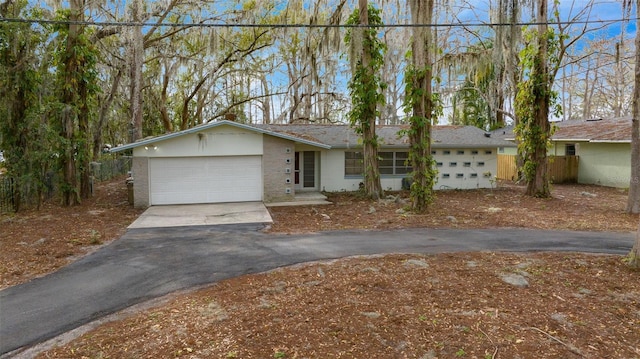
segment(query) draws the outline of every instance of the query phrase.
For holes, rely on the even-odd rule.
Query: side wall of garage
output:
[[[140,157],[134,156],[132,162],[132,173],[134,177],[134,185],[133,189],[134,195],[134,207],[139,208],[145,208],[149,206],[149,169],[148,165],[149,159],[148,157]]]

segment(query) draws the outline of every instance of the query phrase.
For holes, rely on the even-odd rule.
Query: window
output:
[[[409,163],[408,156],[408,152],[395,152],[395,164],[394,162],[395,168],[395,174],[405,174],[409,173],[413,170],[412,169]]]
[[[568,156],[575,156],[576,154],[576,145],[574,144],[565,144],[565,155]]]
[[[443,150],[443,155],[450,155],[451,151],[450,153],[450,150]]]
[[[465,175],[461,173],[457,173],[456,176],[456,178],[463,178],[464,176]]]
[[[490,155],[494,152],[491,150],[487,150],[486,149],[485,154]]]
[[[450,162],[449,165],[449,167],[455,167],[457,166],[457,162]]]
[[[457,155],[464,155],[465,153],[465,151],[463,150],[458,150],[457,153]]]
[[[471,162],[464,162],[463,165],[465,167],[471,167]]]
[[[436,166],[438,167],[442,167],[443,165],[443,163],[441,162],[436,162]]]
[[[471,153],[473,155],[478,155],[478,150],[472,150]]]
[[[394,174],[394,152],[379,152],[378,155],[378,163],[380,174],[390,174],[390,175]]]
[[[479,162],[478,161],[477,166],[481,167],[485,165],[485,162]]]
[[[363,153],[354,151],[346,151],[345,154],[345,175],[348,176],[355,176],[353,175],[359,176],[363,175]]]
[[[450,174],[446,173],[444,173],[443,175],[442,173],[442,178],[450,178]]]
[[[396,152],[378,152],[378,164],[381,175],[404,175],[411,172],[412,169],[408,161],[408,152],[404,151],[400,151]],[[355,151],[345,151],[345,176],[362,176],[364,171],[363,160],[363,152]]]
[[[435,155],[438,153],[434,150],[432,150],[431,153],[431,155]]]
[[[478,174],[476,173],[471,173],[470,176],[472,178],[477,178],[478,176]]]

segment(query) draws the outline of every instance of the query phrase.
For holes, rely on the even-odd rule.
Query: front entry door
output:
[[[303,151],[299,152],[295,152],[295,170],[294,176],[296,189],[302,190],[306,189],[313,190],[317,189],[316,186],[316,152],[312,151]]]

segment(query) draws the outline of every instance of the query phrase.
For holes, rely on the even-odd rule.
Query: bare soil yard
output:
[[[168,357],[207,358],[640,358],[640,273],[627,269],[621,257],[572,253],[535,253],[521,254],[484,252],[431,255],[414,254],[348,258],[283,268],[271,272],[230,279],[196,291],[168,296],[160,305],[125,314],[61,346],[39,353],[42,358],[147,358]],[[426,215],[404,213],[403,195],[375,203],[352,194],[329,194],[332,205],[270,208],[274,222],[268,231],[282,233],[312,232],[332,229],[452,228],[516,227],[594,231],[635,231],[639,217],[624,214],[627,192],[616,189],[575,185],[554,185],[554,199],[535,199],[524,196],[522,187],[505,184],[494,190],[454,191],[438,192],[437,201]],[[140,212],[127,205],[123,178],[99,185],[96,196],[79,207],[61,208],[51,203],[41,210],[0,216],[0,284],[6,287],[46,274],[118,237]]]

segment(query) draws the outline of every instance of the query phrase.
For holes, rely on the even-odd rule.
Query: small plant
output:
[[[237,358],[237,352],[235,351],[231,351],[227,353],[226,358],[230,359],[235,358]]]
[[[460,348],[456,353],[456,357],[462,357],[466,355],[466,351],[465,353],[464,349]]]
[[[274,356],[273,357],[277,359],[286,358],[286,353],[283,351],[277,350],[274,354]]]
[[[98,245],[102,244],[100,232],[92,229],[91,231],[90,229],[90,244],[93,245]]]

